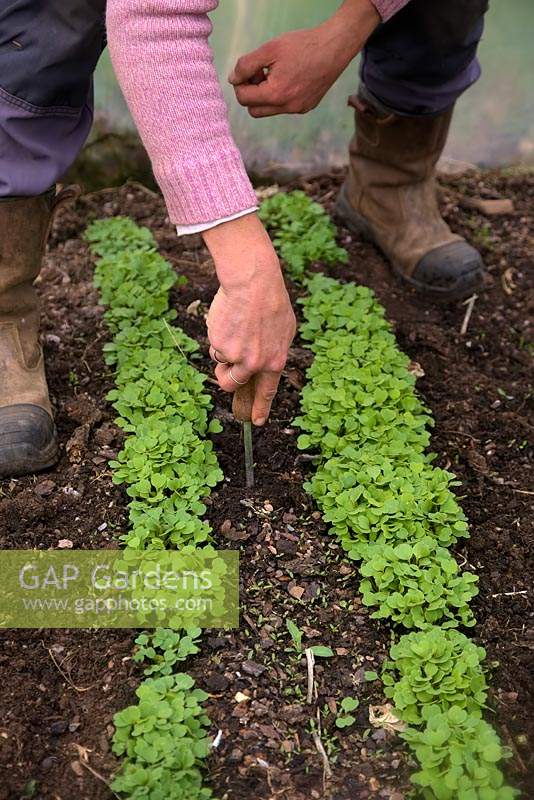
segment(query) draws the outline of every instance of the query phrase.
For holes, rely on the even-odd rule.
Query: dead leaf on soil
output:
[[[57,487],[56,483],[51,480],[44,480],[36,485],[34,488],[34,492],[37,496],[42,497],[46,497],[52,494]]]
[[[488,475],[490,471],[488,463],[486,458],[474,448],[470,448],[467,452],[467,459],[471,467],[477,472],[483,475]]]
[[[398,719],[393,712],[393,707],[390,703],[385,705],[371,706],[369,708],[369,719],[374,728],[381,728],[387,731],[400,732],[404,731],[406,728],[406,723]]]
[[[299,370],[295,369],[288,369],[284,374],[286,378],[292,387],[298,390],[302,389],[304,385],[304,378],[302,374]]]
[[[294,586],[290,588],[289,587],[288,591],[291,596],[296,599],[299,600],[303,597],[305,590],[303,587],[298,586]]]
[[[80,761],[85,762],[89,762],[89,755],[92,751],[92,750],[77,743],[72,743],[72,747],[77,750]]]
[[[501,275],[501,284],[504,292],[509,296],[513,293],[517,285],[514,279],[515,274],[513,268],[509,267]]]
[[[421,365],[416,361],[412,361],[408,367],[408,371],[417,378],[421,378],[425,376],[425,372]]]
[[[513,214],[515,210],[514,205],[512,200],[508,198],[492,199],[465,197],[460,200],[460,205],[467,208],[472,208],[487,216],[496,216]]]
[[[278,194],[280,188],[278,184],[274,184],[266,187],[257,188],[255,193],[257,198],[259,202],[274,196],[274,195]]]
[[[80,464],[86,452],[91,427],[91,423],[86,423],[76,429],[66,444],[66,450],[70,464]]]
[[[198,299],[193,301],[188,305],[186,309],[186,313],[191,316],[195,316],[195,317],[199,316],[199,308],[202,300]]]
[[[72,549],[73,547],[73,542],[69,539],[60,539],[57,546],[60,549]]]

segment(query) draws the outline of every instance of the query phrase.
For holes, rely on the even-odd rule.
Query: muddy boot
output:
[[[455,300],[472,295],[483,286],[483,264],[479,253],[460,236],[453,234],[441,216],[436,197],[435,168],[445,144],[452,116],[452,109],[436,117],[410,117],[397,115],[382,107],[362,88],[349,102],[356,108],[356,133],[350,145],[350,164],[348,177],[340,193],[337,204],[337,213],[351,231],[377,244],[401,278],[417,289],[436,299]]]
[[[38,275],[54,210],[60,200],[66,199],[67,191],[57,198],[55,189],[37,197],[0,199],[0,478],[37,472],[53,465],[58,459],[57,435],[52,416],[41,348],[39,344],[39,303],[33,283]]]

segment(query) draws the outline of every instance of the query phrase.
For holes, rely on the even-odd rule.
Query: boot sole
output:
[[[483,278],[482,263],[474,264],[473,268],[464,273],[455,283],[447,287],[437,287],[422,282],[405,274],[402,268],[385,254],[377,242],[369,222],[353,208],[346,196],[344,185],[340,190],[337,200],[335,209],[336,213],[347,229],[362,239],[375,245],[388,261],[396,275],[405,283],[409,285],[418,292],[436,301],[449,302],[465,299],[483,288],[484,282]]]
[[[16,405],[0,408],[0,478],[16,477],[38,473],[55,465],[59,458],[58,436],[53,420],[42,407],[30,404],[16,404]]]

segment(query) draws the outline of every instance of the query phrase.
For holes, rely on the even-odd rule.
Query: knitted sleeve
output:
[[[226,107],[213,62],[213,55],[208,41],[212,28],[207,14],[218,6],[218,0],[107,0],[107,30],[112,61],[123,92],[153,165],[154,173],[164,195],[172,222],[186,225],[206,222],[229,216],[256,205],[256,197],[246,173],[242,159],[230,132]]]
[[[409,2],[409,0],[372,0],[373,3],[384,22],[389,19]]]

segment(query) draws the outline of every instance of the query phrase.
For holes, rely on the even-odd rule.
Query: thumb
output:
[[[264,75],[264,69],[271,65],[273,58],[271,43],[269,42],[252,52],[241,57],[237,62],[233,70],[229,76],[229,82],[233,85],[237,85],[248,82],[252,80],[256,83],[260,82],[260,75]]]

